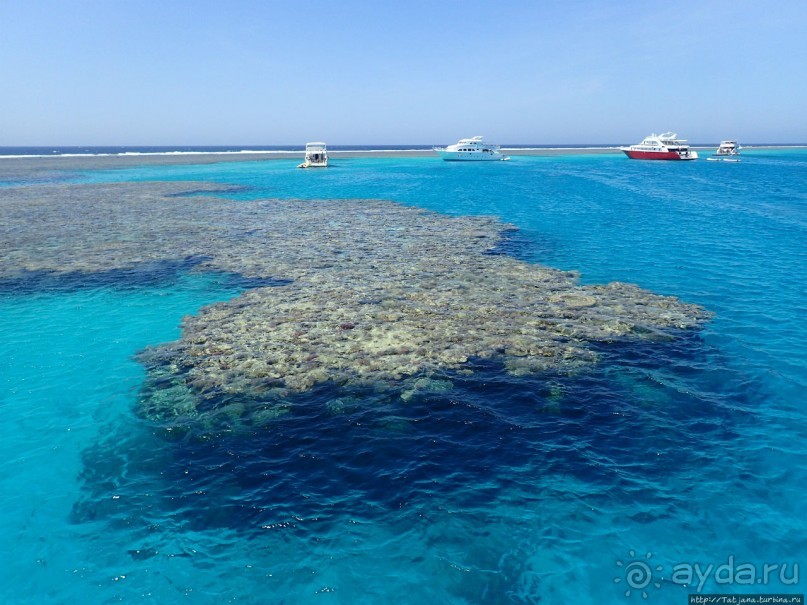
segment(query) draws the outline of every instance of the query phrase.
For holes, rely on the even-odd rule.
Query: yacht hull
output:
[[[664,160],[675,161],[694,160],[698,157],[696,152],[691,152],[687,155],[682,156],[677,151],[643,151],[627,149],[621,149],[630,159],[647,160]]]
[[[315,162],[305,161],[298,166],[298,168],[321,168],[328,167],[328,163],[326,159],[326,161]]]

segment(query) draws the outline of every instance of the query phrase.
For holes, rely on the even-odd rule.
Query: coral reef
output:
[[[252,288],[233,300],[212,305],[183,320],[181,339],[145,350],[140,357],[150,372],[141,396],[141,412],[147,417],[166,421],[260,425],[287,412],[287,397],[326,384],[373,391],[393,389],[405,402],[419,393],[450,390],[450,382],[438,379],[448,371],[467,372],[473,359],[498,359],[510,374],[573,370],[597,359],[589,344],[629,338],[671,339],[676,331],[695,328],[709,316],[702,308],[628,284],[578,285],[576,274],[527,263],[493,253],[510,226],[490,217],[451,217],[380,200],[269,200],[243,202],[200,196],[199,191],[216,189],[208,184],[145,183],[111,185],[10,188],[1,207],[5,222],[0,263],[5,278],[14,271],[94,272],[168,259],[199,258],[193,270],[229,271],[251,278],[282,280],[278,286]],[[338,398],[328,407],[334,414],[351,405]],[[196,197],[176,195],[190,188]]]

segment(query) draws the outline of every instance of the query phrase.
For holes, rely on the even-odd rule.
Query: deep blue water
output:
[[[53,282],[45,279],[0,284],[0,323],[5,354],[0,362],[0,404],[4,412],[1,530],[8,538],[0,573],[7,602],[288,603],[684,603],[688,592],[805,592],[805,582],[792,565],[807,566],[807,517],[803,503],[807,486],[807,298],[807,151],[751,150],[740,164],[635,162],[616,154],[545,157],[514,156],[509,163],[444,163],[431,158],[336,159],[326,171],[299,171],[294,160],[154,167],[64,175],[71,182],[163,180],[211,181],[240,187],[225,195],[236,203],[259,198],[381,198],[457,215],[496,215],[521,229],[507,250],[526,260],[581,271],[583,282],[627,281],[706,306],[716,314],[704,331],[669,342],[602,346],[602,363],[585,375],[511,377],[494,364],[479,364],[473,377],[449,376],[456,388],[446,393],[425,393],[404,405],[365,392],[343,415],[326,412],[327,389],[301,395],[271,431],[194,443],[169,441],[133,411],[143,372],[132,356],[145,346],[175,339],[181,316],[252,286],[231,276],[189,275],[182,263],[145,269],[141,276],[111,274]],[[706,568],[788,564],[768,578],[729,574],[729,583],[711,573],[702,585],[683,587],[679,573],[696,564]],[[654,572],[647,585],[627,574],[642,563]]]

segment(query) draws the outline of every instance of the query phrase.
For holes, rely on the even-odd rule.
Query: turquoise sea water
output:
[[[689,592],[804,593],[807,566],[807,422],[807,153],[803,150],[748,151],[739,165],[714,162],[634,162],[616,154],[542,157],[516,156],[508,163],[444,163],[431,158],[337,159],[327,171],[297,171],[293,160],[151,167],[55,175],[55,182],[208,181],[241,187],[225,195],[235,204],[258,198],[381,198],[451,214],[494,215],[520,228],[508,251],[526,260],[581,272],[583,282],[626,281],[708,307],[716,316],[703,332],[668,346],[632,345],[604,348],[602,364],[585,376],[512,378],[487,365],[446,395],[435,394],[402,409],[390,406],[337,417],[321,414],[313,392],[310,411],[278,422],[278,432],[258,440],[227,440],[203,446],[164,442],[132,411],[144,373],[132,356],[145,346],[175,339],[180,318],[208,303],[232,297],[246,286],[229,277],[172,274],[119,283],[65,284],[41,290],[7,288],[0,292],[2,447],[0,527],[7,538],[0,575],[8,603],[115,602],[402,603],[684,603]],[[681,578],[696,564],[711,574],[687,587]],[[764,564],[780,567],[762,578]],[[650,571],[648,582],[629,573]]]

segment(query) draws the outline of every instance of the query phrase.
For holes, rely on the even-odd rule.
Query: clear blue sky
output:
[[[137,145],[294,144],[321,139],[333,144],[446,143],[479,133],[499,143],[633,143],[652,131],[672,130],[696,143],[737,137],[741,142],[807,142],[807,0],[629,0],[387,1],[97,0],[0,0],[0,145]]]

